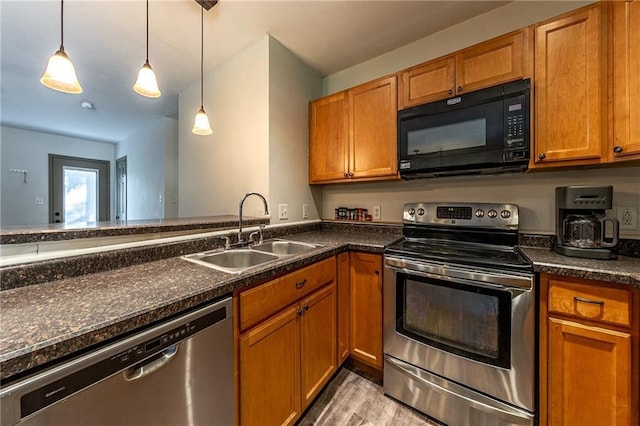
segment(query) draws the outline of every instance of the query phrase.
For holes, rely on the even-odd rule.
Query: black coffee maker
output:
[[[615,259],[615,254],[610,250],[618,243],[619,225],[616,218],[606,217],[605,210],[612,209],[613,186],[568,186],[556,188],[556,233],[553,246],[554,251],[566,256],[596,259]]]

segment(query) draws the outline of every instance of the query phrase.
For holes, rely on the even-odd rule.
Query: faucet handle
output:
[[[266,225],[264,224],[260,224],[259,227],[259,243],[262,244],[263,242],[263,232],[266,227]]]
[[[258,235],[260,233],[257,231],[253,231],[255,232],[250,233],[249,238],[248,238],[250,243],[254,243],[255,244],[254,240],[253,242],[253,237]],[[261,241],[261,238],[260,241],[258,243],[262,242]]]
[[[225,241],[224,249],[226,250],[230,249],[231,245],[230,238],[229,236],[221,236],[218,238],[222,239],[226,240]]]

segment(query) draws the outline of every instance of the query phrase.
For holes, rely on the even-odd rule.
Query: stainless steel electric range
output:
[[[448,425],[533,425],[535,416],[535,292],[532,265],[518,248],[518,206],[509,204],[467,203],[430,203],[406,203],[403,212],[403,239],[385,248],[384,297],[384,389],[386,394],[407,404]]]

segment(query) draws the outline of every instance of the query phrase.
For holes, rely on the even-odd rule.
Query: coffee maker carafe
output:
[[[576,257],[598,259],[612,259],[616,257],[611,250],[618,242],[619,226],[617,219],[605,216],[605,210],[612,208],[613,186],[569,186],[556,188],[556,235],[553,247],[555,251],[563,255]]]

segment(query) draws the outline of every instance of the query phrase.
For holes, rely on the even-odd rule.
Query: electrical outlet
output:
[[[620,229],[626,229],[633,230],[637,229],[638,225],[638,219],[637,217],[638,213],[638,209],[635,207],[617,207],[617,218],[619,222]]]
[[[308,219],[309,215],[309,211],[308,213],[309,208],[308,204],[303,204],[302,207],[302,218],[304,219]]]
[[[381,206],[379,205],[375,205],[372,209],[372,219],[375,220],[381,220]]]
[[[287,220],[288,218],[288,204],[279,204],[279,219],[282,220]]]

